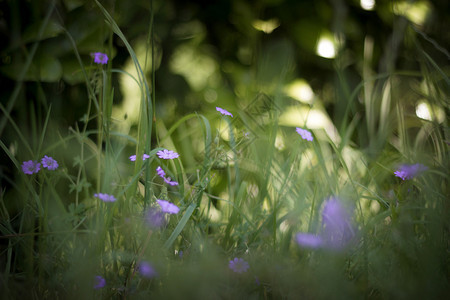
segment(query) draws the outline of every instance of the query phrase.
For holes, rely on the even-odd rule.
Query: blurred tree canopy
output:
[[[374,74],[397,70],[418,71],[422,48],[441,67],[448,67],[450,38],[449,25],[450,3],[446,0],[427,1],[291,0],[198,0],[194,1],[166,0],[117,1],[107,0],[101,2],[114,18],[130,43],[150,63],[153,57],[155,73],[153,79],[151,63],[146,65],[146,71],[156,99],[156,115],[169,123],[190,112],[212,110],[217,104],[235,111],[240,109],[261,93],[268,95],[280,94],[288,83],[300,78],[305,80],[323,104],[338,127],[342,119],[346,94],[339,94],[346,89],[351,91],[362,81],[363,65],[369,66]],[[21,124],[29,124],[26,111],[30,109],[44,112],[52,104],[52,117],[65,126],[71,126],[83,117],[88,97],[76,51],[86,68],[94,68],[90,53],[98,51],[108,53],[114,69],[124,69],[130,56],[124,44],[112,31],[94,1],[86,0],[33,1],[17,0],[4,1],[0,2],[1,65],[0,69],[1,103],[6,108],[12,98],[18,98],[10,108]],[[318,54],[318,45],[322,38],[329,38],[336,52],[329,57]],[[119,74],[113,73],[114,101],[119,105],[123,100],[124,89],[120,85]],[[362,2],[374,3],[375,7],[363,8]],[[345,81],[336,77],[336,68]],[[350,86],[336,88],[344,82]],[[359,108],[355,104],[352,114]]]

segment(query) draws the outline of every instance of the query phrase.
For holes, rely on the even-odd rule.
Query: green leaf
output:
[[[44,29],[41,36],[39,36],[39,31],[41,27],[44,23],[44,20],[37,22],[31,24],[26,28],[22,37],[23,43],[27,43],[31,42],[40,41],[50,38],[56,37],[64,31],[60,24],[54,21],[49,20]]]
[[[56,82],[60,80],[62,76],[62,67],[59,61],[53,56],[43,53],[39,53],[39,55],[37,54],[30,67],[24,77],[24,80],[31,81],[52,82]],[[4,66],[0,68],[0,72],[1,72],[8,77],[15,80],[19,80],[19,75],[17,71],[25,68],[25,59],[16,59],[10,64]]]
[[[63,0],[64,4],[69,12],[85,4],[85,1],[81,0]]]

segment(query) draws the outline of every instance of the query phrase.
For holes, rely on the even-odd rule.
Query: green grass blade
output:
[[[196,203],[192,202],[188,207],[185,212],[183,216],[172,233],[169,237],[167,241],[165,242],[164,247],[166,250],[170,248],[174,242],[186,225],[186,224],[190,218],[196,207]]]

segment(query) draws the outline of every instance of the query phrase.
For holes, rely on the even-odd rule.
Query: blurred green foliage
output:
[[[160,62],[155,67],[155,90],[157,109],[165,120],[174,120],[186,112],[199,111],[213,107],[209,102],[220,100],[223,105],[242,108],[239,103],[248,103],[261,91],[273,95],[280,86],[298,77],[305,78],[324,103],[333,120],[343,122],[347,95],[337,94],[345,89],[331,88],[337,84],[333,70],[337,65],[348,83],[350,92],[361,81],[363,62],[376,73],[396,69],[417,71],[418,45],[426,50],[440,66],[448,64],[448,57],[437,49],[427,39],[433,40],[443,49],[449,49],[449,33],[444,30],[450,9],[447,1],[412,1],[426,4],[430,11],[423,24],[403,25],[408,21],[392,13],[397,1],[377,1],[374,11],[362,10],[359,1],[291,1],[287,0],[273,1],[156,1],[102,1],[134,47],[141,41],[147,41],[147,55],[160,56]],[[14,80],[23,81],[24,87],[19,96],[20,105],[14,107],[18,112],[30,99],[47,107],[51,102],[55,114],[71,124],[80,118],[87,100],[79,96],[85,94],[84,79],[68,35],[72,36],[85,67],[93,63],[88,53],[109,49],[109,43],[113,45],[111,56],[114,67],[120,69],[129,56],[122,42],[115,35],[111,36],[109,28],[97,7],[90,1],[4,1],[0,2],[1,18],[1,73],[2,103],[5,104],[11,95]],[[320,36],[325,33],[337,35],[340,46],[337,60],[319,57],[315,51]],[[258,30],[255,22],[273,20],[276,26],[270,34]],[[364,45],[367,38],[372,40],[374,50],[369,62],[364,56]],[[113,77],[115,103],[122,101],[117,74]],[[34,55],[22,79],[20,73],[30,55]],[[352,115],[361,109],[357,103],[351,103]],[[26,93],[43,95],[37,91],[43,91],[46,98],[30,97]],[[30,53],[32,43],[39,43],[36,53]],[[149,48],[148,39],[156,42]],[[151,69],[147,69],[147,76],[152,76]],[[44,18],[49,11],[50,18]],[[151,15],[154,19],[150,27]]]

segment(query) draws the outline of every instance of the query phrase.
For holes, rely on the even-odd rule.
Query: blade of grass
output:
[[[24,147],[26,147],[26,148],[30,155],[33,155],[34,151],[33,152],[27,140],[21,132],[21,131],[15,122],[11,117],[2,104],[0,102],[0,109],[5,115],[5,116],[9,121],[11,125],[15,131],[17,135],[22,142]]]
[[[40,135],[40,139],[39,141],[37,153],[40,154],[41,154],[41,149],[44,142],[45,135],[47,130],[48,123],[50,118],[51,110],[52,107],[51,104],[48,110],[42,131]]]
[[[186,225],[186,224],[190,218],[196,207],[196,203],[192,202],[188,207],[185,212],[183,216],[172,233],[169,237],[167,241],[165,243],[163,247],[167,250],[171,247],[175,240],[179,235]]]
[[[105,17],[108,23],[115,34],[118,35],[125,45],[135,66],[138,77],[140,92],[141,90],[141,107],[138,128],[138,141],[144,141],[144,143],[137,143],[136,156],[141,156],[145,151],[149,151],[151,147],[153,116],[154,109],[151,99],[151,93],[148,86],[144,72],[142,70],[141,66],[133,49],[117,24],[107,10],[102,6],[98,0],[95,0],[95,2]],[[134,173],[137,173],[140,169],[143,161],[137,160],[136,162]],[[145,203],[149,202],[150,193],[148,193],[148,187],[146,186]],[[130,190],[132,194],[137,188],[137,180]],[[146,171],[146,185],[148,181],[150,173]]]

